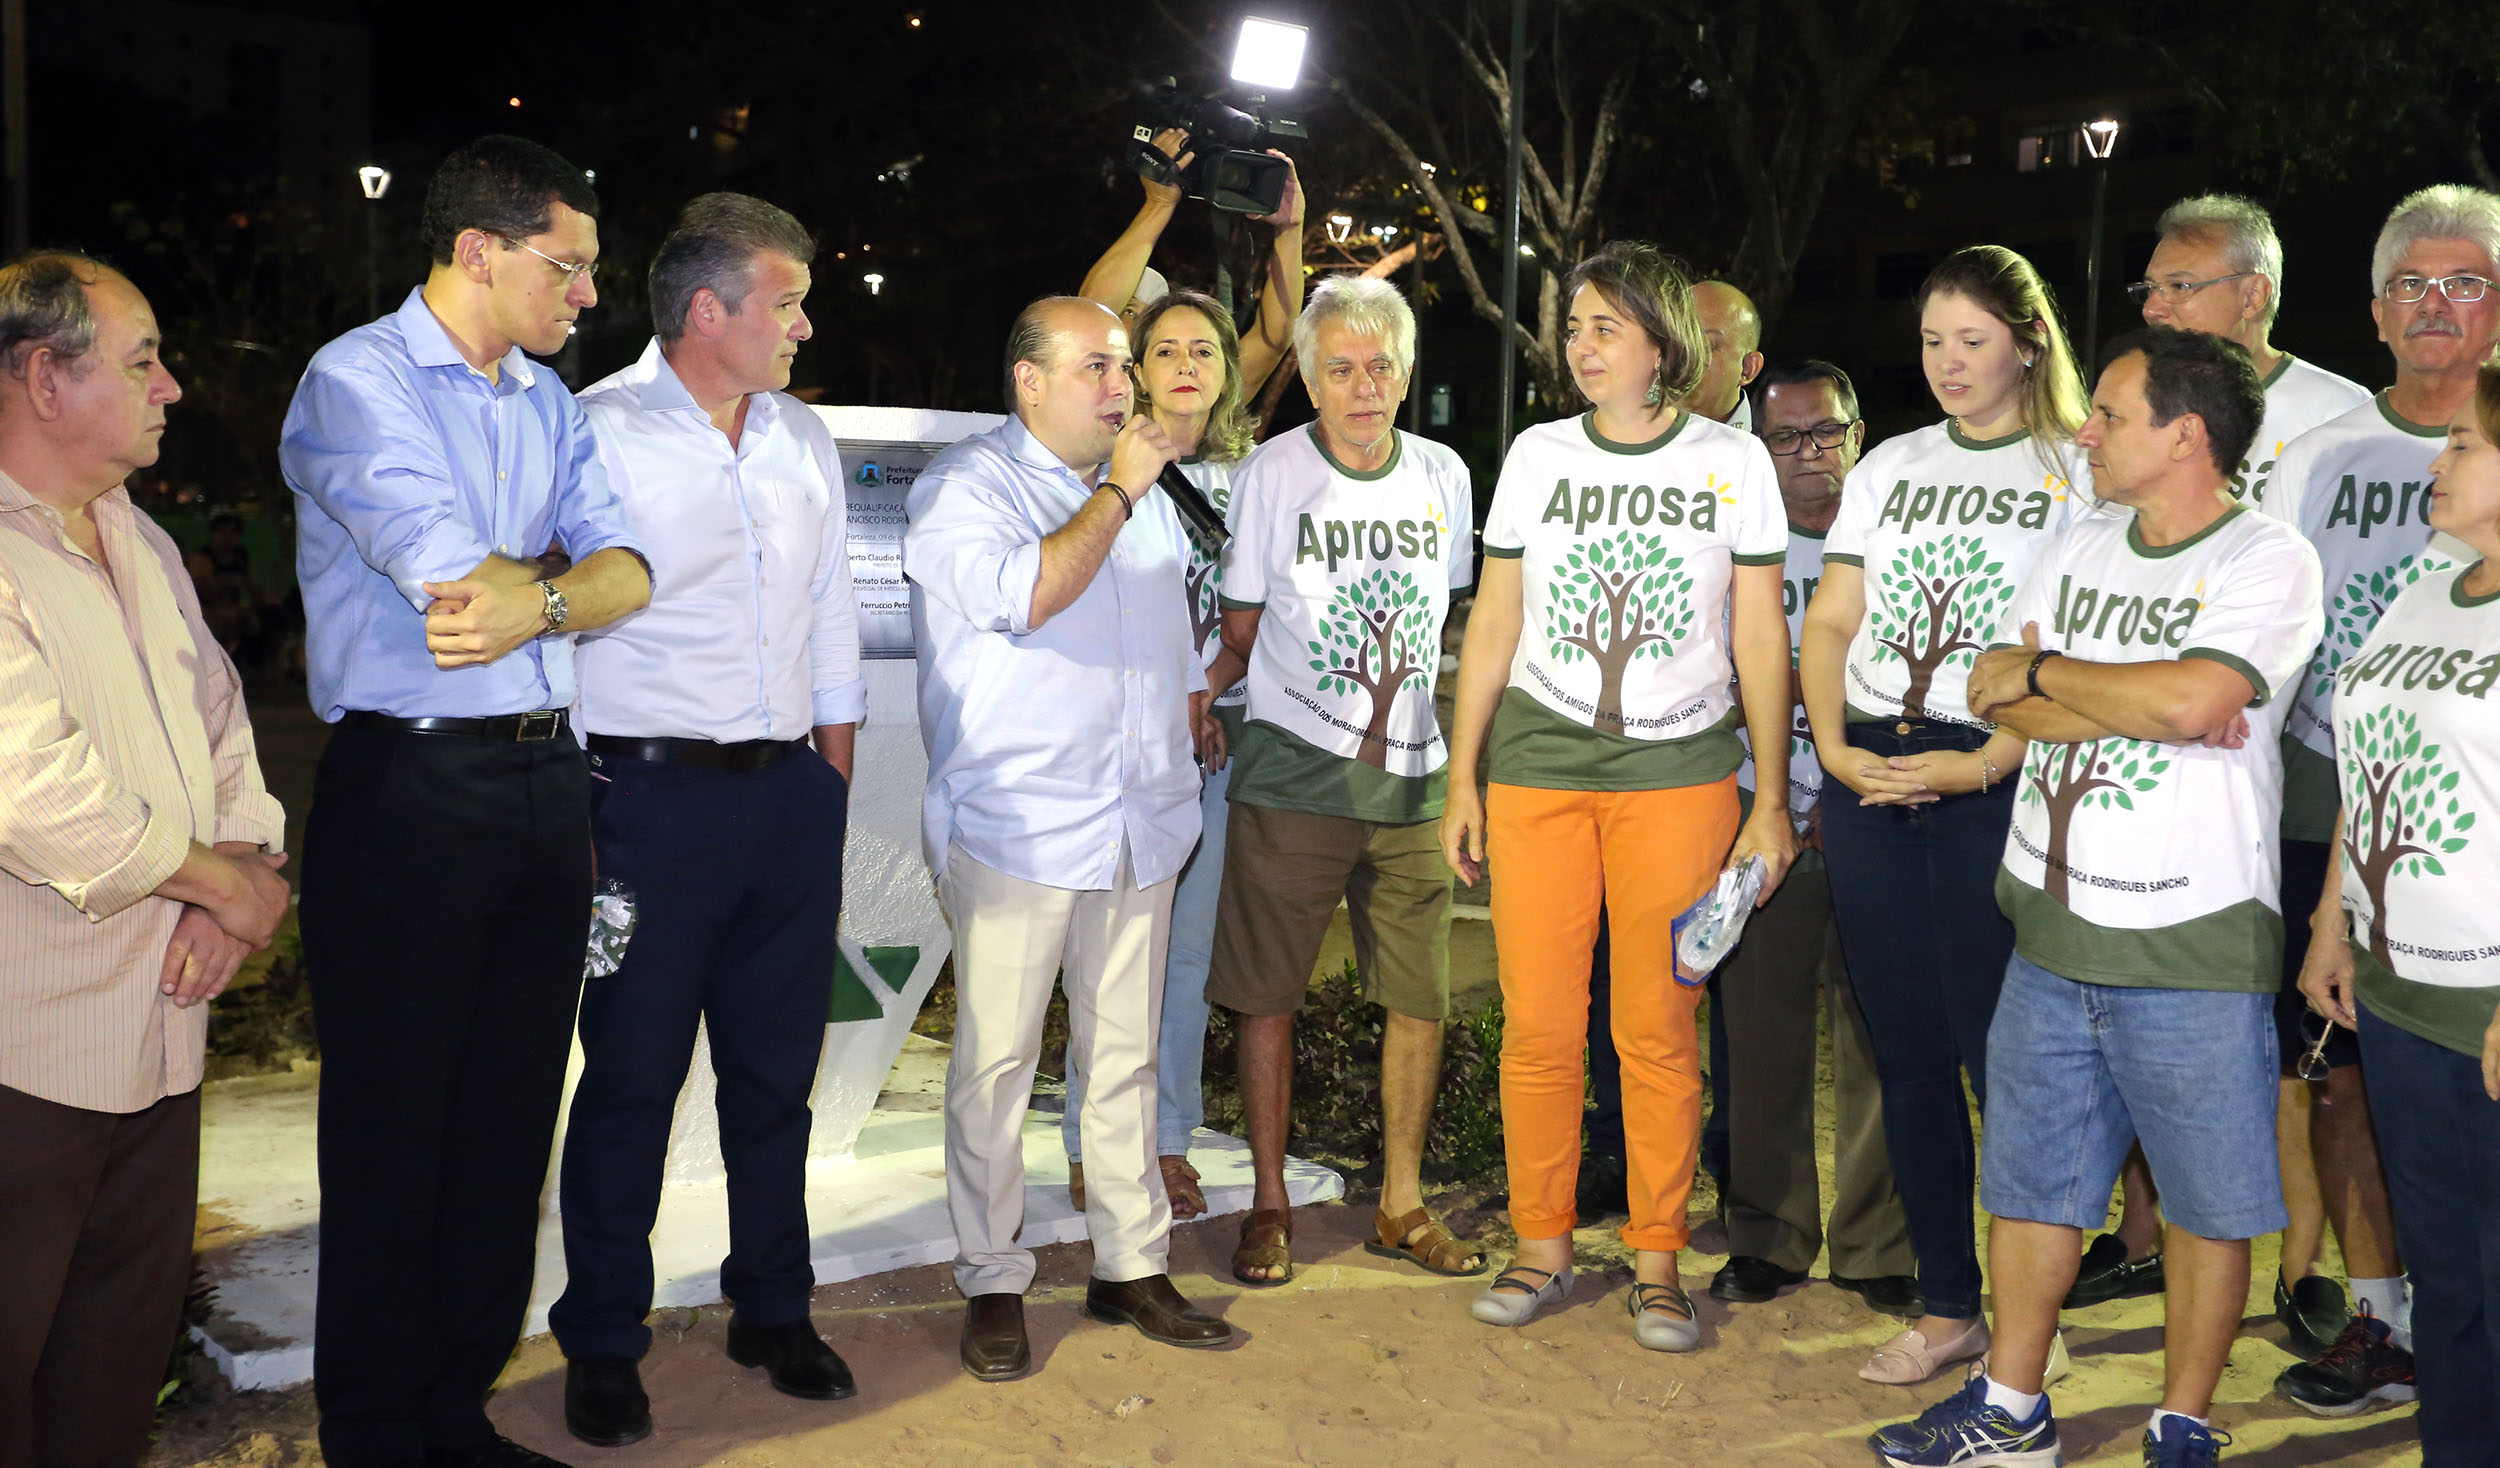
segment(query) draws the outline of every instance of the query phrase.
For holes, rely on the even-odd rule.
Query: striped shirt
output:
[[[207,1005],[178,1008],[156,986],[182,904],[151,894],[181,866],[193,841],[283,845],[283,812],[263,786],[238,676],[205,624],[176,545],[116,488],[90,505],[108,566],[98,566],[69,542],[61,515],[0,473],[0,874],[0,1000],[0,1086],[63,1105],[114,1113],[136,1112],[202,1081]]]

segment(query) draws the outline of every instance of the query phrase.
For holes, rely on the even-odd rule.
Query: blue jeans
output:
[[[2359,1040],[2366,1084],[2392,1200],[2397,1237],[2413,1284],[2413,1332],[2424,1468],[2493,1468],[2500,1463],[2500,1106],[2483,1091],[2478,1060],[2423,1039],[2378,1017],[2364,1005],[2360,1011]]]
[[[1952,795],[1926,806],[1862,806],[1856,792],[1827,775],[1821,799],[1823,841],[1845,961],[1867,1026],[1881,1090],[1885,1140],[1918,1263],[1919,1283],[1931,1315],[1964,1320],[1980,1315],[1982,1282],[1972,1205],[1977,1169],[1964,1075],[1984,1112],[1987,1102],[1987,1037],[2013,941],[2012,927],[1997,908],[1992,889],[2010,826],[2014,784],[2005,779],[1986,794]],[[1941,749],[1977,750],[1986,730],[1911,720],[1850,724],[1850,743],[1887,757]]]
[[[2131,1146],[2140,1139],[2168,1221],[2204,1239],[2244,1240],[2287,1227],[2274,1133],[2278,1098],[2273,994],[2113,986],[2069,980],[2017,954],[2009,962],[1989,1043],[1991,1077],[1980,1201],[1991,1215],[2090,1230],[2105,1221],[2110,1193]]]
[[[1157,1153],[1162,1156],[1187,1156],[1192,1135],[1203,1121],[1202,1065],[1209,1010],[1205,992],[1210,965],[1218,895],[1222,884],[1231,763],[1206,774],[1202,794],[1203,834],[1175,889],[1157,1056]],[[1063,1141],[1070,1163],[1080,1163],[1079,1119],[1084,1091],[1083,1073],[1071,1062],[1062,1127]]]

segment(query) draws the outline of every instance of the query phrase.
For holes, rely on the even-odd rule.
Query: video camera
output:
[[[1282,139],[1305,139],[1307,134],[1299,122],[1267,115],[1262,97],[1247,98],[1253,110],[1246,112],[1215,100],[1182,92],[1173,78],[1165,77],[1141,89],[1140,122],[1134,126],[1128,161],[1141,174],[1157,183],[1182,186],[1186,197],[1203,200],[1217,211],[1249,215],[1274,214],[1282,205],[1291,165],[1262,151]],[[1185,170],[1151,144],[1158,133],[1176,128],[1188,134],[1179,152],[1196,155]]]

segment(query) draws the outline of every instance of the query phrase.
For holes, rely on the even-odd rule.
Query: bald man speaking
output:
[[[1696,285],[1691,296],[1709,349],[1702,382],[1680,404],[1695,414],[1749,432],[1752,426],[1745,389],[1762,370],[1761,323],[1756,306],[1744,292],[1726,281],[1710,280]]]

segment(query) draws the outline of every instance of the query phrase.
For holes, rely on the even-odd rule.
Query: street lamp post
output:
[[[2097,367],[2097,346],[2103,228],[2108,165],[2121,124],[2113,118],[2103,118],[2085,125],[2082,131],[2087,151],[2094,163],[2091,214],[2087,261],[2087,295],[2084,357],[2081,365],[2088,382]]]
[[[379,318],[378,256],[379,240],[378,221],[381,203],[393,178],[388,170],[375,165],[366,165],[358,168],[358,178],[363,195],[370,205],[366,212],[367,254],[367,319],[371,320]]]

